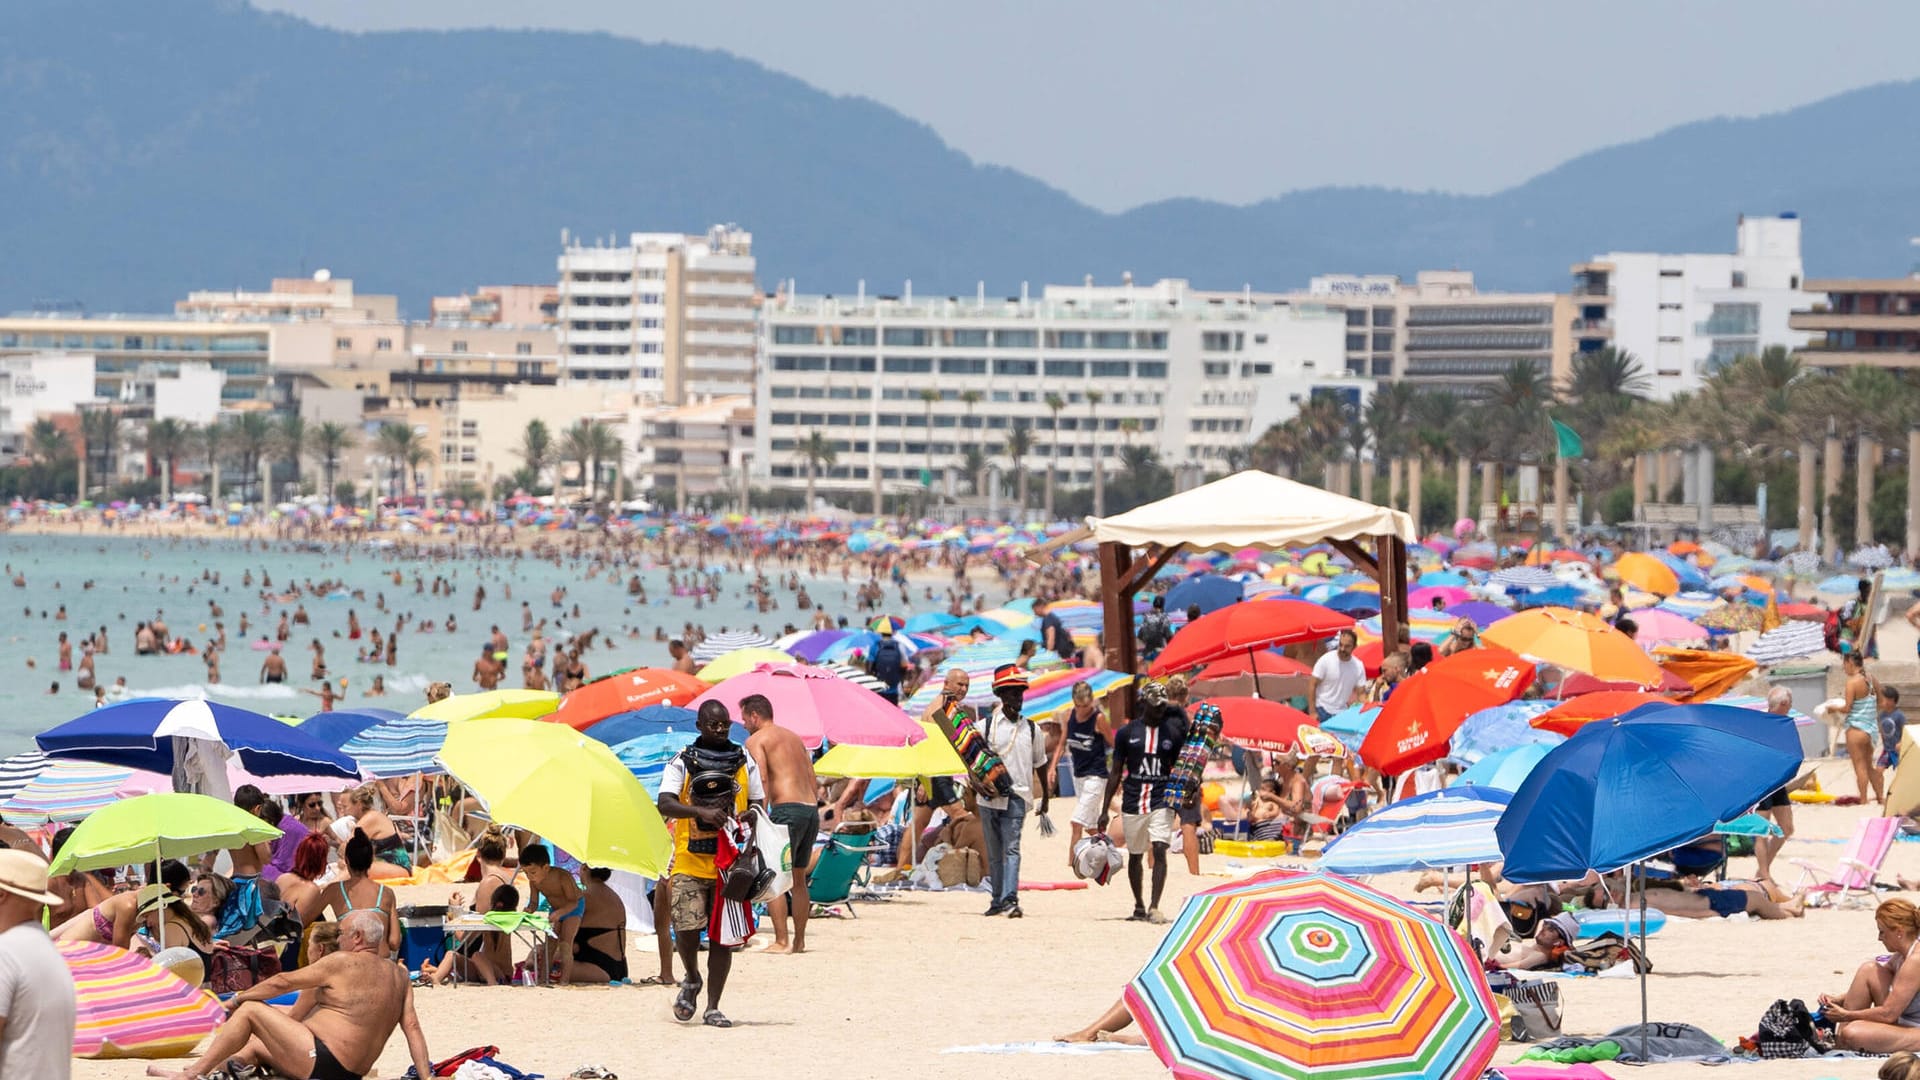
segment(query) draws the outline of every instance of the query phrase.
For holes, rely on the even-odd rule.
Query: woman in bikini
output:
[[[624,931],[627,911],[620,897],[607,885],[611,870],[596,867],[587,869],[584,898],[585,906],[575,939],[571,980],[576,983],[625,983],[630,976],[626,957]]]
[[[391,957],[398,952],[400,941],[396,894],[369,875],[375,863],[373,842],[362,829],[356,829],[344,846],[343,859],[348,874],[345,878],[329,885],[321,891],[321,908],[336,921],[353,910],[379,910],[385,914],[388,926],[384,956]]]
[[[370,784],[350,791],[346,799],[346,811],[353,816],[358,830],[365,833],[372,844],[378,859],[371,872],[371,877],[378,879],[410,876],[411,872],[411,860],[406,851],[404,842],[392,820],[376,806],[374,787]]]
[[[295,849],[291,868],[276,879],[275,883],[282,901],[295,915],[303,928],[318,918],[322,904],[322,890],[318,880],[326,874],[330,848],[325,835],[311,832]]]
[[[1905,900],[1893,899],[1882,903],[1874,913],[1879,942],[1891,955],[1867,961],[1858,968],[1849,988],[1843,996],[1821,995],[1818,1001],[1825,1018],[1838,1022],[1838,1044],[1843,1049],[1879,1054],[1920,1050],[1920,964],[1914,961],[1915,944],[1920,944],[1920,908]]]
[[[94,942],[108,944],[121,948],[130,948],[134,934],[143,922],[142,916],[149,914],[163,895],[169,895],[163,886],[152,885],[135,892],[130,891],[111,895],[94,906],[54,926],[51,936],[57,941]]]

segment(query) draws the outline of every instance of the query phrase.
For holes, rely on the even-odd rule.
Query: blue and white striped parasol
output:
[[[1507,791],[1468,785],[1451,787],[1388,805],[1354,825],[1325,848],[1318,864],[1322,870],[1351,876],[1356,875],[1459,867],[1499,861],[1502,856],[1494,830],[1512,795]]]
[[[445,772],[434,759],[446,742],[448,725],[443,722],[409,718],[400,719],[374,725],[352,736],[340,748],[357,761],[364,776],[377,779]]]

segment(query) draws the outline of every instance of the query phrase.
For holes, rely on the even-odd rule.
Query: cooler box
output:
[[[1826,757],[1828,746],[1828,731],[1825,725],[1812,717],[1813,710],[1829,698],[1827,691],[1829,668],[1827,664],[1797,664],[1774,667],[1767,672],[1770,685],[1787,688],[1792,695],[1798,733],[1804,756],[1810,760]]]
[[[402,931],[400,958],[409,971],[418,971],[425,965],[439,962],[446,953],[444,924],[447,910],[446,906],[402,906],[398,913]]]

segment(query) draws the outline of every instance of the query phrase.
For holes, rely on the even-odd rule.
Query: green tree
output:
[[[520,446],[517,452],[524,466],[532,471],[533,483],[524,488],[530,494],[540,494],[541,479],[550,468],[557,463],[552,435],[545,422],[537,418],[529,420],[522,434]]]
[[[146,449],[150,459],[159,464],[162,471],[162,497],[164,502],[172,502],[173,482],[178,459],[188,452],[196,435],[191,424],[172,418],[149,420],[146,429]]]
[[[1105,516],[1104,470],[1100,441],[1100,421],[1097,415],[1098,407],[1104,399],[1103,391],[1089,390],[1085,394],[1088,405],[1088,419],[1092,456],[1093,515]]]
[[[80,413],[82,438],[88,467],[86,472],[105,489],[114,479],[120,449],[127,437],[121,413],[111,406],[82,409]],[[84,492],[79,495],[80,500],[87,498]]]
[[[290,480],[295,490],[300,491],[303,472],[303,459],[308,449],[309,428],[304,418],[297,411],[284,414],[279,417],[274,447],[280,453],[284,454],[290,466]]]
[[[1012,474],[1016,477],[1018,517],[1024,520],[1029,504],[1029,476],[1025,460],[1032,451],[1034,443],[1032,430],[1019,421],[1015,421],[1004,441],[1002,451],[1008,460]]]
[[[832,442],[821,430],[813,429],[797,444],[796,453],[807,466],[805,511],[812,514],[815,505],[816,478],[822,470],[832,468],[837,462],[837,452]]]
[[[250,411],[238,414],[233,423],[232,439],[243,473],[243,498],[250,502],[258,501],[256,494],[261,462],[274,446],[277,439],[277,427],[269,413]]]
[[[322,492],[329,500],[334,496],[337,470],[345,453],[358,441],[354,430],[344,424],[328,421],[316,425],[307,436],[306,441],[309,450],[321,465],[323,476]]]
[[[221,488],[220,471],[234,445],[231,423],[217,418],[200,431],[199,443],[207,463],[209,472],[208,480],[209,488],[207,494],[210,505],[219,506],[221,502]]]
[[[390,496],[394,498],[404,498],[407,491],[406,478],[412,466],[413,451],[419,446],[419,437],[412,425],[396,421],[382,422],[375,433],[374,446],[376,453],[388,463]]]
[[[964,460],[981,462],[977,468],[967,474],[974,493],[977,497],[984,493],[986,485],[985,477],[988,457],[976,434],[975,406],[983,400],[984,396],[979,390],[966,390],[959,395],[966,409],[963,433],[962,451]]]
[[[1055,521],[1055,495],[1056,475],[1061,455],[1061,435],[1060,414],[1066,403],[1061,394],[1049,392],[1043,400],[1052,414],[1052,450],[1044,483],[1044,516],[1048,522]]]
[[[933,406],[942,398],[939,390],[924,388],[918,391],[918,397],[924,406],[925,438],[925,461],[924,470],[928,480],[926,491],[927,500],[931,501],[934,492],[933,481],[933,447],[934,443]]]

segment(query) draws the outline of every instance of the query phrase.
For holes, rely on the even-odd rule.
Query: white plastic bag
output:
[[[789,828],[774,822],[763,808],[755,807],[753,813],[752,844],[759,850],[765,866],[774,871],[768,886],[753,897],[754,902],[766,902],[789,891],[793,882],[793,865]]]

